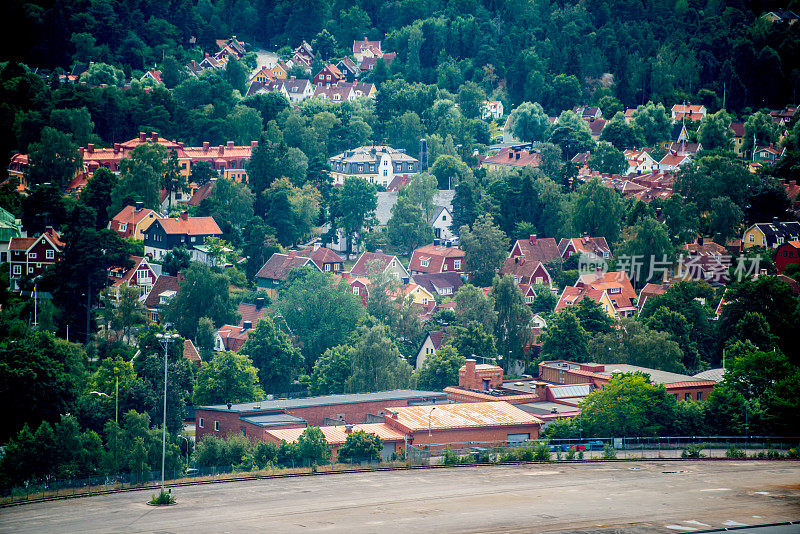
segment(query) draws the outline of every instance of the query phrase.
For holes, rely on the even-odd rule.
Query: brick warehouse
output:
[[[444,392],[438,392],[407,390],[392,390],[381,392],[322,396],[299,399],[284,399],[227,405],[202,406],[197,408],[195,416],[196,428],[196,437],[198,441],[208,434],[224,437],[242,432],[254,439],[263,439],[264,433],[267,429],[288,428],[303,428],[307,426],[328,426],[336,424],[347,424],[381,422],[388,407],[440,404],[450,402]]]

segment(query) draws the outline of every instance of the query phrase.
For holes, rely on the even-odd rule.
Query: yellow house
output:
[[[265,66],[262,66],[251,78],[248,83],[256,82],[265,83],[275,78],[273,71]]]
[[[411,298],[413,303],[423,306],[427,306],[435,301],[435,299],[433,295],[423,287],[414,283],[409,283],[401,289],[401,295],[406,298]]]
[[[768,248],[776,248],[785,242],[800,239],[800,223],[794,221],[782,222],[774,221],[771,223],[757,223],[749,227],[745,232],[743,236],[742,243],[743,248],[749,248],[754,246],[758,246]]]
[[[276,79],[288,79],[288,67],[283,61],[279,61],[270,69],[272,76]]]

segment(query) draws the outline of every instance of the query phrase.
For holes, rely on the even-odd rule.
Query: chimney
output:
[[[704,238],[703,236],[699,236],[697,240],[697,244],[700,246],[703,246],[704,242]]]
[[[346,424],[345,427],[345,433],[348,434],[352,433],[354,425],[352,424]]]
[[[92,143],[88,143],[87,146],[87,152],[91,154],[92,153],[94,152],[94,144]]]
[[[151,132],[151,137],[153,142],[157,142],[159,138],[158,133],[156,132]]]
[[[321,243],[318,242],[313,244],[313,251],[316,252],[321,247]]]
[[[243,332],[248,330],[252,329],[252,321],[244,321],[243,323],[242,330]]]
[[[514,258],[515,262],[515,264],[518,264],[519,262],[520,257],[519,256],[515,256]]]
[[[55,232],[55,230],[53,226],[46,226],[45,233],[48,234],[54,234]]]
[[[251,148],[256,148],[258,145],[258,141],[251,141]]]
[[[188,211],[182,211],[180,214],[180,218],[185,221],[188,220]]]
[[[535,245],[537,242],[537,235],[535,234],[531,234],[529,237],[529,241],[531,245]]]
[[[445,246],[449,248],[452,247],[452,241],[446,241],[445,244]]]
[[[184,148],[184,146],[185,146],[183,142],[177,142],[177,144],[180,148]]]
[[[433,244],[435,246],[440,246],[441,242],[441,240],[437,238],[438,239],[434,239]]]
[[[219,144],[218,149],[219,154],[223,154],[224,152],[224,145],[220,145]]]
[[[78,152],[79,150],[80,155],[82,156],[84,155],[84,151],[85,151],[84,147],[79,147]]]
[[[291,82],[295,81],[296,77],[295,76],[291,76],[290,79],[290,81],[293,81]]]
[[[232,149],[234,146],[234,141],[227,141],[227,147],[228,149]]]
[[[139,141],[141,142],[145,142],[146,140],[146,133],[144,132],[139,132]]]
[[[288,251],[287,252],[287,256],[290,258],[294,258],[297,256],[297,252],[299,251],[294,250],[290,250]]]
[[[773,217],[773,225],[775,225],[779,224],[779,218],[777,217]]]
[[[231,403],[227,403],[227,407],[229,411],[230,409],[231,411],[232,405]]]
[[[209,150],[209,142],[205,141],[204,141],[202,145],[203,151],[206,152]]]
[[[143,207],[143,202],[141,201],[137,201],[135,204],[135,211],[138,212],[142,211]]]
[[[376,249],[375,254],[377,255],[381,255],[383,254],[383,250],[381,249]]]
[[[265,299],[262,297],[260,297],[255,299],[255,307],[258,309],[263,308]]]
[[[120,151],[121,147],[122,146],[118,143],[114,143],[113,148],[114,153],[118,153]]]

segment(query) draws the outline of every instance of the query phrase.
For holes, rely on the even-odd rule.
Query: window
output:
[[[324,270],[326,271],[330,271],[330,264],[325,264],[324,266]]]
[[[428,299],[427,297],[423,297],[423,305],[426,306],[428,305]]]
[[[536,277],[535,284],[541,285],[542,283],[543,285],[543,277]]]
[[[455,260],[454,261],[454,269],[457,270],[461,269],[461,260],[457,260],[459,259]]]
[[[429,265],[429,258],[423,258],[421,259],[420,260],[420,265],[423,267],[428,267]]]
[[[609,293],[613,294],[620,293],[621,289],[622,288],[617,287],[613,287],[609,289]]]
[[[447,221],[447,216],[445,215],[442,216],[442,221]]]
[[[32,274],[34,272],[34,268],[32,267],[28,267],[28,271],[27,269],[28,274]]]
[[[20,275],[22,269],[20,265],[15,265],[13,268],[13,274],[18,275]]]
[[[219,421],[214,421],[214,431],[219,431]]]
[[[204,418],[199,418],[198,422],[199,428],[204,428]]]
[[[151,321],[156,322],[158,321],[158,313],[154,311],[152,312],[151,313]]]
[[[247,434],[246,427],[242,426],[240,426],[240,429],[243,435],[246,436],[247,436]]]
[[[697,400],[700,401],[702,400],[702,392],[699,392],[698,390],[697,395]]]
[[[360,293],[359,287],[355,286],[353,288],[353,293],[358,296]]]
[[[529,295],[530,296],[526,296],[525,299],[526,304],[532,304],[534,301],[534,297]]]
[[[54,259],[54,251],[52,250],[47,250],[46,253],[46,259]]]
[[[748,236],[748,240],[750,243],[754,243],[755,239],[753,238],[755,237],[754,234],[749,234]]]
[[[334,271],[339,271],[341,267],[341,265],[337,263],[335,264],[334,265]]]
[[[685,400],[691,400],[692,397],[690,392],[686,392],[688,393],[685,393]]]
[[[29,255],[29,259],[36,259],[37,255],[36,253],[30,253]]]

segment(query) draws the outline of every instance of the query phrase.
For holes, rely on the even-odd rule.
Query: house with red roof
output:
[[[629,149],[624,151],[624,156],[628,164],[628,168],[625,173],[626,176],[647,174],[656,169],[657,163],[649,153],[649,149]]]
[[[545,285],[552,288],[552,279],[544,264],[540,261],[531,261],[527,260],[526,256],[514,256],[506,259],[500,270],[501,275],[509,275],[513,276],[517,284],[540,285]]]
[[[602,119],[602,112],[600,108],[596,106],[577,106],[572,109],[573,113],[584,119],[588,119],[592,118],[597,119]]]
[[[183,246],[189,251],[193,260],[207,262],[209,257],[201,248],[209,237],[220,237],[223,233],[212,217],[189,217],[187,212],[182,212],[179,217],[158,219],[151,224],[144,232],[145,255],[152,259],[160,260],[166,254],[176,247]]]
[[[540,238],[535,234],[531,234],[528,239],[517,240],[514,245],[509,255],[510,258],[519,257],[525,257],[527,262],[540,262],[544,264],[551,261],[561,261],[561,255],[555,238]]]
[[[574,254],[579,253],[586,256],[589,260],[604,259],[609,259],[611,255],[609,245],[604,237],[590,237],[585,233],[582,237],[576,238],[565,238],[560,240],[558,246],[561,257],[565,260]]]
[[[314,89],[313,97],[337,103],[356,100],[357,96],[352,86],[336,84],[328,86],[322,85],[317,85]]]
[[[44,233],[36,237],[23,237],[17,236],[11,237],[8,247],[10,272],[10,288],[15,291],[20,291],[20,282],[24,279],[31,280],[43,274],[46,268],[59,261],[65,245],[61,240],[60,235],[52,227],[48,226]]]
[[[184,344],[183,357],[195,365],[198,370],[200,369],[202,361],[201,357],[197,349],[191,339],[185,339]]]
[[[793,264],[800,264],[800,241],[795,240],[784,243],[776,248],[775,265],[779,273],[783,273],[788,265]]]
[[[359,67],[362,72],[368,72],[372,71],[375,67],[378,61],[382,61],[386,65],[387,69],[396,58],[397,54],[393,52],[391,53],[385,53],[380,57],[373,56],[369,57],[364,57],[362,61],[359,63]]]
[[[658,170],[674,172],[680,167],[687,164],[691,161],[691,157],[687,155],[679,155],[673,152],[669,152],[659,161],[657,166]]]
[[[109,221],[108,228],[117,232],[120,238],[124,239],[130,237],[136,240],[144,240],[144,231],[156,220],[162,217],[156,212],[148,208],[143,208],[142,202],[137,202],[135,206],[127,206],[123,209]]]
[[[504,110],[502,102],[497,100],[493,101],[487,101],[489,100],[483,102],[483,105],[481,111],[481,120],[494,119],[498,119],[502,118],[504,114]]]
[[[297,251],[290,251],[286,254],[274,253],[260,269],[255,275],[256,287],[265,289],[274,294],[279,285],[286,280],[293,269],[309,266],[319,269],[311,258],[299,255]]]
[[[161,273],[144,297],[143,304],[147,311],[147,321],[154,323],[160,323],[164,308],[169,303],[170,299],[178,293],[179,287],[179,278]]]
[[[140,79],[140,81],[145,82],[151,79],[155,84],[164,85],[161,78],[162,74],[162,71],[154,69],[149,69]]]
[[[615,318],[625,317],[633,315],[636,311],[634,303],[636,295],[631,282],[626,273],[622,271],[612,272],[603,272],[599,269],[594,272],[580,275],[574,286],[566,286],[562,293],[554,311],[559,311],[569,306],[575,305],[585,298],[589,298],[599,304],[610,317]]]
[[[237,309],[237,313],[240,318],[238,324],[234,325],[227,324],[220,327],[215,336],[214,351],[229,351],[238,352],[249,338],[249,333],[258,325],[258,321],[263,318],[268,317],[269,308],[265,307],[265,300],[262,298],[257,298],[255,304],[245,303],[241,303]]]
[[[423,287],[431,294],[446,297],[452,297],[464,283],[460,273],[454,272],[438,273],[428,274],[422,273],[412,274],[411,281]]]
[[[330,249],[325,247],[320,243],[316,243],[311,246],[304,249],[298,252],[297,256],[307,257],[311,259],[320,271],[336,273],[344,271],[344,261],[337,253]]]
[[[780,159],[785,154],[786,150],[784,147],[776,146],[771,144],[768,146],[756,146],[753,156],[753,161],[759,161],[774,162]]]
[[[702,120],[706,116],[708,112],[706,107],[702,105],[682,104],[674,104],[671,110],[671,117],[673,121],[680,121],[685,120],[693,122]]]
[[[295,49],[291,57],[291,62],[303,68],[310,69],[314,56],[313,49],[304,39],[299,47]]]
[[[583,117],[584,121],[586,121],[590,131],[592,139],[596,141],[600,139],[599,138],[608,121],[604,120],[606,119],[591,117]]]
[[[369,41],[365,36],[363,40],[354,40],[352,48],[352,53],[357,63],[361,63],[366,58],[380,58],[384,55],[381,49],[381,41]]]
[[[539,154],[530,148],[526,149],[519,147],[509,147],[503,148],[496,154],[483,160],[481,164],[481,168],[485,168],[490,171],[497,170],[526,167],[539,168],[541,161]]]
[[[118,302],[120,294],[120,288],[124,286],[139,288],[142,295],[149,293],[156,281],[160,272],[160,266],[155,266],[149,263],[145,257],[131,255],[129,258],[132,263],[132,268],[126,269],[117,267],[108,269],[108,279],[109,285],[107,293],[112,302]]]
[[[644,286],[640,292],[637,302],[637,313],[640,313],[644,307],[648,299],[655,298],[663,295],[669,287],[670,283],[668,280],[661,283],[649,283]]]
[[[464,273],[464,259],[465,255],[464,251],[456,247],[435,243],[430,245],[425,245],[414,250],[409,265],[408,270],[412,275],[417,274],[428,274],[449,272]]]
[[[335,85],[341,81],[345,81],[345,75],[332,63],[325,66],[314,76],[313,81],[315,85],[328,87]]]
[[[370,274],[370,270],[374,268],[391,276],[398,280],[406,280],[410,279],[409,273],[396,256],[384,254],[382,250],[379,249],[374,252],[363,252],[350,271],[350,275],[356,277],[366,277]]]

